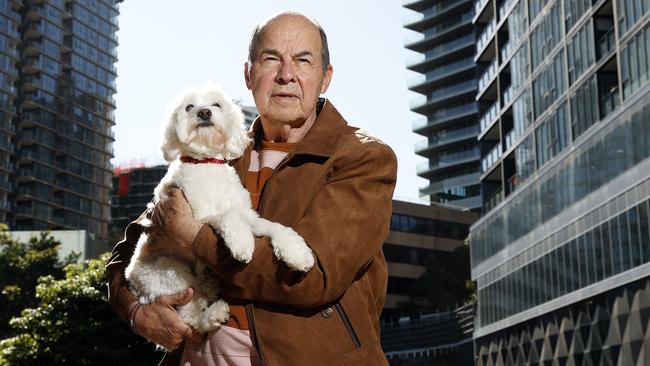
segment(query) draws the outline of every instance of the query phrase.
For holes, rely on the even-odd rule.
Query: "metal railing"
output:
[[[494,166],[501,156],[502,154],[501,144],[497,142],[497,145],[492,148],[481,161],[481,165],[482,173],[484,173],[489,170],[493,166]]]
[[[496,75],[498,68],[498,63],[496,58],[486,69],[479,78],[478,87],[478,95],[482,94],[489,85],[492,80]]]
[[[497,117],[500,109],[497,101],[495,101],[489,109],[481,116],[479,121],[481,134],[485,131],[492,125],[494,121]]]
[[[478,112],[478,107],[475,102],[470,104],[460,105],[460,106],[439,110],[428,117],[429,118],[423,117],[418,119],[413,122],[412,127],[414,130],[419,129],[425,127],[429,125],[433,125],[441,123],[457,117]]]
[[[481,52],[489,42],[495,34],[496,28],[496,19],[494,19],[488,23],[485,28],[481,33],[478,39],[476,48],[477,54]]]

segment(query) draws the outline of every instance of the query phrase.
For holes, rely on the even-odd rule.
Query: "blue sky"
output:
[[[416,54],[404,48],[404,38],[414,33],[402,28],[402,19],[414,13],[401,7],[401,1],[342,0],[324,1],[259,1],[137,0],[120,3],[116,122],[114,151],[115,165],[141,159],[149,163],[158,162],[159,127],[165,105],[187,84],[199,84],[208,79],[218,82],[233,98],[241,100],[244,104],[253,105],[252,97],[244,85],[243,70],[250,33],[255,24],[274,13],[283,10],[301,11],[319,21],[328,34],[334,77],[326,95],[350,123],[365,129],[391,146],[397,154],[399,163],[398,180],[395,198],[418,198],[418,188],[425,185],[426,181],[416,176],[415,165],[426,160],[413,154],[413,144],[425,138],[411,132],[411,123],[419,116],[409,111],[409,101],[418,95],[407,90],[406,81],[417,74],[405,70],[405,60]]]

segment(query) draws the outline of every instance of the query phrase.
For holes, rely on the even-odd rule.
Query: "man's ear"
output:
[[[248,90],[249,89],[250,91],[251,87],[250,70],[250,67],[249,62],[245,62],[244,67],[244,72],[245,82]]]
[[[324,76],[320,93],[322,94],[326,92],[330,83],[333,73],[333,69],[332,65],[328,65]]]

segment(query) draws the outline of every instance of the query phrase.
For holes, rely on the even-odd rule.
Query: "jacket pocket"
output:
[[[342,305],[340,302],[337,302],[335,306],[350,337],[356,349],[361,348],[361,343]]]

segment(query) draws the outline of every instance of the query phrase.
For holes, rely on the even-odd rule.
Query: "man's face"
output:
[[[263,120],[278,128],[288,123],[292,128],[301,126],[308,118],[316,116],[316,105],[319,95],[327,90],[333,69],[328,64],[327,71],[323,73],[321,54],[321,41],[318,29],[310,22],[300,16],[284,15],[270,21],[265,27],[260,42],[257,55],[253,55],[252,65],[246,65],[245,74],[247,87],[251,90],[259,113]]]

